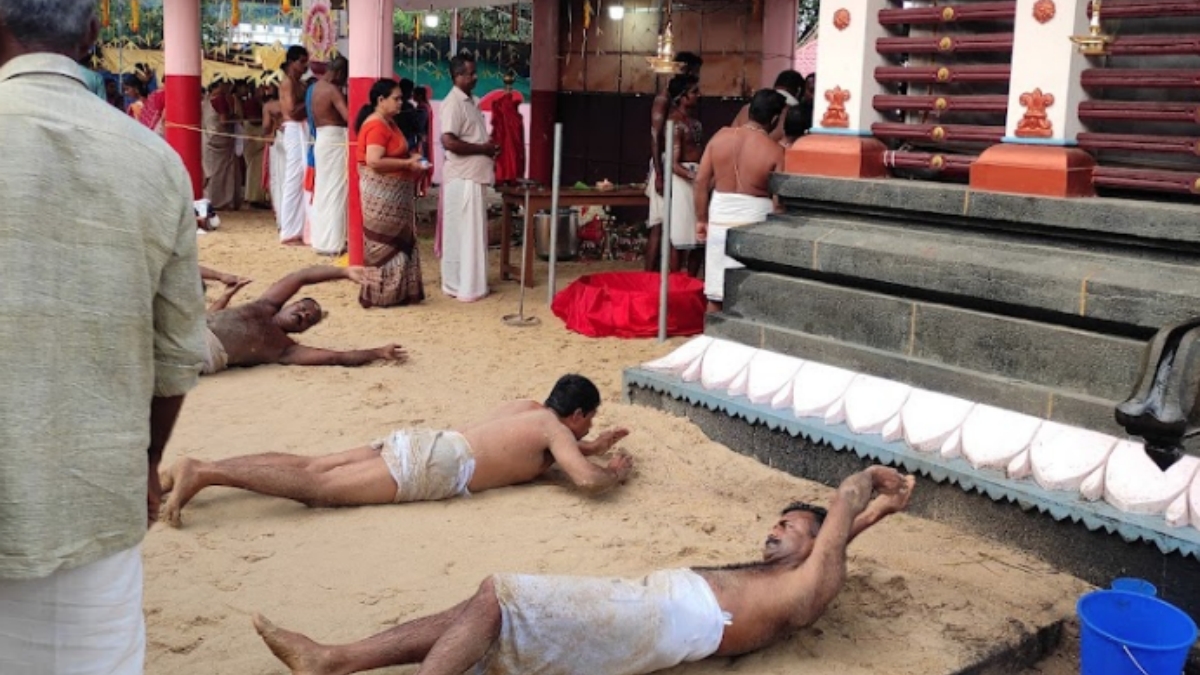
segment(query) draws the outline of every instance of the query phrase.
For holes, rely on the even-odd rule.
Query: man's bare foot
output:
[[[325,667],[321,645],[298,633],[281,629],[260,614],[254,613],[253,620],[255,629],[274,655],[290,669],[294,675],[328,675],[335,672]]]
[[[171,485],[170,492],[162,508],[160,518],[166,522],[172,527],[177,528],[181,527],[181,509],[204,487],[199,483],[198,468],[201,462],[188,458],[181,458],[171,466],[167,480],[159,479],[164,486],[164,493],[167,489],[165,485]]]
[[[170,492],[174,485],[174,477],[170,467],[161,466],[158,468],[159,480],[162,492],[164,496]]]
[[[304,244],[302,237],[294,237],[280,241],[281,245],[290,246],[303,246]]]

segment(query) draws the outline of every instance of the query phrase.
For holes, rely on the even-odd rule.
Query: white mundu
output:
[[[763,222],[773,210],[773,202],[770,198],[733,193],[714,191],[710,203],[706,246],[705,279],[705,296],[713,302],[723,302],[725,270],[744,267],[726,254],[726,245],[728,230],[732,227]]]

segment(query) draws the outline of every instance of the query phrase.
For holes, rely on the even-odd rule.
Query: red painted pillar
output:
[[[560,0],[533,0],[533,34],[531,60],[531,97],[528,175],[530,179],[549,185],[552,179],[554,126],[557,119],[556,106],[559,81],[559,32]]]
[[[181,157],[191,177],[194,197],[198,199],[202,196],[204,179],[202,159],[201,114],[202,85],[201,80],[202,55],[200,33],[200,0],[172,0],[164,5],[164,20],[165,78],[166,103],[165,120],[165,138]]]
[[[354,124],[360,109],[368,103],[369,90],[375,81],[383,77],[394,77],[392,20],[394,9],[393,0],[350,0],[348,4],[349,16],[349,65],[348,104],[350,115],[348,166],[349,193],[348,202],[348,252],[350,265],[362,265],[364,257],[363,224],[358,168],[357,131]]]

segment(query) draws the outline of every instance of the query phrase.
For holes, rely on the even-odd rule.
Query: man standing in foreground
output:
[[[770,130],[775,128],[785,108],[785,97],[777,91],[764,89],[756,92],[749,105],[749,121],[742,125],[721,129],[711,140],[705,150],[695,182],[695,200],[697,239],[706,242],[705,267],[705,295],[709,298],[709,311],[719,311],[723,303],[725,270],[743,266],[726,254],[726,239],[729,228],[764,221],[774,209],[775,204],[769,193],[769,179],[772,172],[783,170],[784,147],[770,137]]]
[[[463,302],[477,301],[487,295],[487,256],[488,234],[486,188],[494,182],[494,159],[500,150],[490,140],[485,119],[472,93],[477,82],[476,65],[473,57],[464,53],[451,58],[450,69],[454,86],[443,101],[440,113],[441,140],[446,153],[439,212],[441,239],[441,271],[443,292]]]
[[[722,567],[663,570],[635,579],[499,574],[485,579],[473,597],[442,613],[410,621],[356,643],[323,646],[302,635],[280,629],[258,614],[254,625],[272,652],[296,675],[346,674],[420,661],[419,675],[538,673],[542,675],[642,675],[711,656],[737,656],[767,647],[818,621],[845,583],[848,543],[885,517],[907,508],[915,481],[890,468],[875,465],[844,480],[827,509],[796,502],[786,507],[768,535],[761,562]]]
[[[197,258],[191,182],[178,156],[153,132],[88,92],[76,62],[99,33],[92,0],[0,0],[0,285],[0,536],[0,673],[138,675],[143,672],[145,644],[140,543],[160,501],[157,466],[187,392],[197,383],[204,337],[204,309]]]
[[[292,46],[287,51],[279,89],[283,123],[283,140],[284,156],[280,162],[281,172],[278,192],[280,199],[275,208],[281,243],[289,245],[302,245],[305,220],[304,181],[306,166],[307,144],[305,89],[299,78],[308,70],[308,53],[302,46]]]
[[[312,247],[318,253],[324,255],[340,255],[346,247],[349,185],[348,180],[348,138],[347,131],[348,109],[343,91],[348,79],[348,63],[344,56],[336,56],[327,71],[314,86],[312,97],[316,131],[315,150],[315,165],[316,181],[313,206],[312,231]]]

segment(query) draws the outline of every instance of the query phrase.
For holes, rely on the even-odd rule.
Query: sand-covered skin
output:
[[[605,398],[597,424],[632,429],[620,446],[635,457],[636,471],[628,486],[598,499],[571,492],[560,477],[447,502],[315,511],[291,502],[218,488],[204,491],[183,510],[183,529],[156,526],[145,542],[148,673],[167,675],[255,674],[285,672],[255,633],[250,616],[260,611],[280,626],[329,642],[356,639],[463,600],[492,571],[632,575],[660,568],[754,560],[779,507],[794,499],[824,501],[831,490],[764,466],[716,444],[683,419],[620,403],[620,369],[664,354],[681,342],[595,340],[567,332],[547,308],[544,266],[539,264],[539,285],[527,296],[527,311],[541,318],[541,327],[506,328],[500,316],[516,311],[518,287],[491,274],[496,296],[468,305],[442,297],[430,244],[422,241],[428,301],[417,307],[366,311],[357,307],[355,286],[341,281],[305,290],[331,312],[327,321],[300,339],[314,346],[361,349],[398,341],[410,351],[409,363],[359,368],[258,367],[206,377],[189,397],[164,461],[184,456],[208,460],[268,450],[316,455],[364,444],[399,426],[452,426],[479,416],[496,403],[515,397],[543,397],[560,373],[578,371],[596,380]],[[757,654],[682,666],[669,672],[699,675],[733,670],[750,675],[810,673],[945,673],[1022,626],[1069,614],[1086,585],[1025,555],[929,521],[900,515],[862,536],[853,546],[848,585],[824,619],[788,641]],[[250,298],[291,270],[322,260],[306,249],[279,247],[270,214],[223,214],[223,230],[200,238],[201,264],[256,279],[243,293]],[[571,263],[560,267],[560,282],[615,265]],[[1048,664],[1050,672],[1068,672],[1069,656]]]

